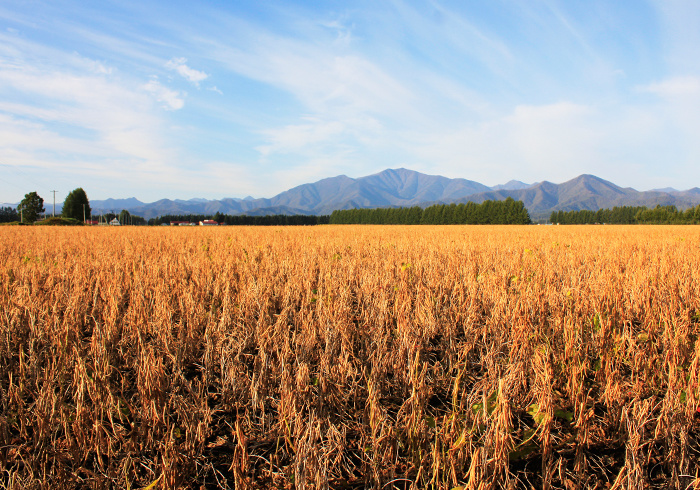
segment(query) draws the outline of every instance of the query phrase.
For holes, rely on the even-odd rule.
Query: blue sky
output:
[[[640,190],[670,186],[681,189],[700,186],[700,3],[695,0],[536,0],[240,2],[4,0],[0,5],[0,202],[15,202],[34,189],[48,202],[56,189],[58,202],[75,187],[83,187],[91,199],[135,197],[148,202],[163,198],[270,197],[293,186],[342,174],[356,177],[400,167],[495,185],[510,180],[563,182],[586,172]]]

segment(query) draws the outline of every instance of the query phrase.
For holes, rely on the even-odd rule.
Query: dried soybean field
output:
[[[694,488],[700,467],[700,228],[688,226],[485,226],[323,226],[278,228],[80,228],[0,227],[0,488],[313,488],[374,489],[597,488]]]

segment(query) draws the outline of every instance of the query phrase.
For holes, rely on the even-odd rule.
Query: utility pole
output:
[[[49,192],[52,192],[53,194],[53,217],[55,217],[55,196],[57,191],[55,190],[53,190]]]
[[[83,202],[82,206],[83,208],[84,220],[84,224],[86,220],[85,208],[85,204]]]

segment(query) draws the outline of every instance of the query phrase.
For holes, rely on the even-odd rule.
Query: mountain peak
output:
[[[500,184],[492,187],[493,190],[514,190],[523,189],[531,186],[531,184],[527,184],[523,182],[516,180],[511,180],[504,184]]]
[[[340,175],[297,186],[270,198],[225,199],[210,201],[195,198],[187,201],[164,199],[147,205],[133,198],[121,200],[92,201],[94,211],[126,209],[135,214],[149,218],[165,214],[213,214],[219,212],[226,214],[272,214],[276,213],[329,214],[335,209],[426,206],[437,203],[482,202],[486,200],[501,200],[509,197],[523,202],[534,219],[547,218],[552,211],[608,208],[616,206],[651,206],[673,204],[683,208],[700,204],[700,190],[696,188],[675,193],[653,192],[639,192],[633,189],[620,187],[595,175],[583,174],[561,184],[556,184],[546,181],[530,184],[515,180],[491,187],[470,180],[426,174],[400,167],[357,178]]]

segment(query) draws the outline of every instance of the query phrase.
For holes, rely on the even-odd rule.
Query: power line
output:
[[[30,186],[35,188],[37,192],[43,187],[45,188],[45,180],[41,178],[39,180],[35,180],[34,175],[31,177],[20,169],[21,167],[17,165],[4,163],[0,163],[0,167],[4,167],[12,171],[15,175],[17,177],[25,181],[30,184]],[[8,174],[4,172],[0,180],[5,183],[15,187],[18,189],[24,189],[25,193],[28,186],[19,184],[16,179],[8,180]],[[54,216],[55,214],[55,203],[54,205]],[[54,195],[54,203],[55,201],[55,193]]]
[[[46,186],[46,182],[43,178],[39,178],[39,180],[36,180],[37,176],[33,175],[31,177],[24,172],[20,170],[21,167],[17,165],[5,163],[0,163],[0,166],[5,167],[9,169],[18,177],[22,179],[28,183],[33,187],[38,189]],[[11,182],[7,180],[7,174],[5,174],[3,180],[7,183],[19,187],[23,187],[15,182]]]

